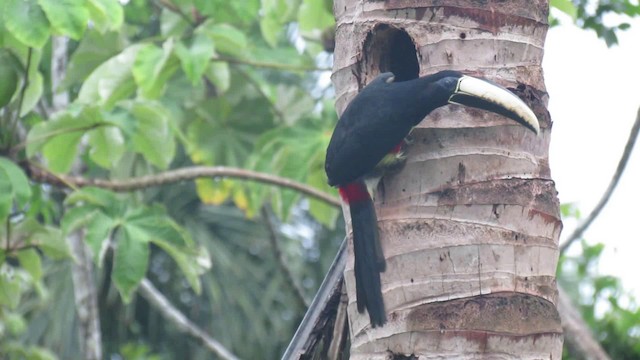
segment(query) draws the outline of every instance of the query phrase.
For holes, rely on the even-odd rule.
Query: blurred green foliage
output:
[[[558,268],[558,282],[569,295],[574,305],[576,305],[583,318],[591,329],[595,337],[601,344],[607,354],[613,359],[640,359],[640,307],[634,297],[623,289],[620,279],[609,275],[600,274],[598,264],[600,258],[605,247],[602,243],[591,244],[581,239],[579,252],[575,253],[575,246],[569,251],[572,255],[565,255],[561,256]],[[579,218],[579,211],[572,204],[565,204],[561,207],[563,218]],[[573,357],[565,347],[564,359],[578,359],[582,357]]]
[[[336,226],[339,210],[320,201],[303,199],[298,192],[234,179],[206,179],[119,195],[99,187],[67,190],[30,182],[22,166],[29,160],[55,173],[113,180],[148,175],[192,165],[229,166],[276,174],[329,192],[323,169],[324,150],[335,121],[329,84],[317,82],[331,67],[330,55],[322,50],[321,33],[333,27],[332,3],[324,0],[170,1],[118,0],[7,0],[0,3],[0,237],[0,353],[16,359],[79,358],[70,267],[71,257],[66,236],[81,229],[95,263],[105,358],[117,354],[128,359],[153,358],[210,358],[210,354],[166,321],[136,291],[139,282],[146,276],[187,316],[242,358],[270,358],[279,356],[304,312],[285,276],[269,238],[275,235],[286,263],[308,299],[312,297],[342,237],[342,226]],[[68,64],[61,82],[54,85],[53,47],[52,36],[68,36]],[[270,234],[259,209],[270,208],[278,215],[275,234]],[[53,96],[63,90],[70,94],[69,103],[53,110]]]
[[[550,0],[550,6],[555,9],[569,16],[572,21],[578,26],[584,29],[594,31],[598,37],[604,40],[609,47],[618,44],[617,32],[626,30],[631,26],[628,21],[632,18],[640,16],[640,5],[637,1],[625,0]],[[558,24],[558,20],[555,16],[550,16],[550,24],[553,26]]]

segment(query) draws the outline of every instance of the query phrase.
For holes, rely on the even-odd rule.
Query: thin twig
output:
[[[309,305],[304,296],[304,292],[295,279],[290,269],[287,265],[286,260],[283,255],[278,242],[278,237],[270,216],[269,212],[266,206],[263,206],[261,210],[262,216],[269,234],[269,238],[274,255],[281,271],[284,275],[291,287],[295,296],[295,300],[299,303],[300,307],[306,309]]]
[[[194,26],[196,25],[194,21],[177,6],[170,1],[166,0],[156,0],[156,1],[161,7],[165,8],[170,11],[175,13],[182,17],[189,25]]]
[[[226,177],[250,180],[292,189],[308,196],[313,197],[330,205],[340,207],[340,200],[329,194],[300,182],[270,174],[237,168],[218,166],[213,167],[207,166],[195,166],[166,171],[160,173],[122,180],[90,179],[76,176],[56,175],[43,168],[30,163],[27,168],[32,179],[58,186],[69,187],[80,187],[91,186],[103,188],[119,192],[126,192],[188,180],[207,177]]]
[[[231,64],[248,65],[256,67],[287,71],[331,71],[331,68],[326,67],[322,67],[303,65],[295,65],[280,63],[266,62],[243,59],[238,59],[219,55],[211,58],[212,61],[225,62]]]
[[[610,182],[608,187],[602,196],[599,202],[592,211],[577,227],[567,239],[560,247],[560,252],[563,254],[574,241],[582,237],[583,234],[597,217],[608,202],[620,179],[629,159],[640,130],[640,109],[639,107],[635,122],[630,132],[629,137],[624,149],[622,156],[619,161],[617,168]]]
[[[197,339],[208,349],[222,359],[233,360],[239,359],[219,342],[213,338],[191,321],[181,312],[161,293],[153,285],[148,279],[144,278],[141,282],[138,291],[155,309],[159,311],[164,318],[171,322],[182,332],[188,334]]]

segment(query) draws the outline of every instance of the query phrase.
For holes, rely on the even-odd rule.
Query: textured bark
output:
[[[546,1],[408,1],[373,1],[335,0],[334,7],[337,23],[333,81],[336,89],[339,114],[361,88],[383,71],[408,71],[417,58],[420,76],[449,69],[487,78],[508,88],[520,96],[534,111],[540,120],[541,134],[537,137],[525,128],[495,114],[451,105],[436,110],[414,129],[406,163],[400,172],[384,177],[375,196],[380,234],[388,268],[382,275],[382,287],[389,323],[383,327],[371,329],[367,315],[356,311],[352,248],[345,269],[353,359],[381,359],[391,356],[412,356],[428,359],[443,358],[560,359],[562,351],[562,329],[555,305],[557,298],[555,276],[558,254],[558,239],[562,226],[555,188],[550,176],[548,157],[551,122],[546,108],[547,98],[541,67],[547,24],[548,5]],[[413,43],[409,50],[396,46],[401,32],[406,32]]]
[[[74,289],[74,296],[78,321],[78,328],[80,347],[79,351],[81,358],[88,360],[102,360],[102,350],[100,322],[97,300],[97,293],[94,281],[94,272],[91,254],[84,241],[84,232],[78,231],[70,234],[68,238],[73,256],[76,261],[72,262],[71,272]],[[52,41],[51,83],[52,89],[57,90],[64,79],[68,61],[68,51],[69,39],[61,36],[54,36]],[[50,111],[54,113],[67,107],[69,103],[69,94],[65,91],[54,91],[52,98],[52,107]],[[77,163],[72,171],[78,174]]]
[[[89,250],[84,241],[84,233],[79,230],[69,235],[69,240],[73,255],[76,260],[72,266],[72,278],[74,289],[74,296],[78,321],[78,329],[81,347],[79,350],[82,359],[91,360],[98,360],[102,359],[102,354],[100,322],[97,301],[97,293],[94,281],[94,272],[92,258]]]
[[[52,88],[54,91],[52,95],[52,112],[58,111],[68,106],[69,102],[69,96],[68,92],[59,90],[65,76],[68,62],[68,48],[69,38],[62,36],[54,36],[52,39],[52,60],[51,67],[52,69],[51,74]]]

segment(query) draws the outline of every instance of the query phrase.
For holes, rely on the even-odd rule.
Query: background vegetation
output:
[[[339,209],[330,201],[305,196],[285,183],[275,187],[256,180],[253,171],[282,177],[335,196],[335,191],[327,186],[323,168],[324,152],[336,120],[330,84],[333,15],[331,0],[178,0],[65,0],[0,0],[0,317],[0,353],[11,359],[78,359],[78,323],[71,272],[74,260],[68,238],[74,234],[83,236],[95,265],[104,357],[131,359],[211,358],[211,352],[161,315],[136,289],[147,277],[182,313],[240,358],[278,358],[287,344],[344,236]],[[595,270],[601,246],[583,246],[583,256],[562,260],[559,280],[569,289],[585,318],[613,358],[640,358],[640,312],[636,303],[624,293],[617,279],[598,276]],[[551,1],[583,28],[592,29],[609,44],[616,44],[615,32],[629,28],[625,22],[604,26],[603,15],[612,14],[640,15],[640,7],[627,1]],[[240,171],[199,178],[195,166],[226,166]],[[118,183],[152,174],[162,185]],[[564,216],[577,216],[577,211],[566,205]],[[173,170],[187,171],[180,178]]]

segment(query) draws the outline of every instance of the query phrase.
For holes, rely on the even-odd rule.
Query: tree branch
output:
[[[80,187],[91,186],[103,188],[119,192],[126,192],[188,180],[206,177],[228,177],[255,181],[291,189],[325,202],[330,205],[340,207],[340,202],[336,197],[302,183],[289,179],[269,174],[244,169],[219,166],[212,167],[208,166],[196,166],[186,167],[174,170],[170,170],[156,174],[121,180],[89,179],[81,177],[54,174],[39,166],[29,163],[27,169],[32,179],[57,186],[68,187]]]
[[[52,38],[52,53],[51,69],[51,83],[52,92],[51,99],[51,107],[50,112],[53,113],[57,112],[65,108],[69,105],[69,91],[60,91],[61,86],[64,79],[65,78],[69,60],[67,54],[69,46],[69,38],[65,36],[56,36]],[[38,105],[44,106],[46,104],[41,100]]]
[[[85,231],[76,231],[68,236],[71,250],[75,261],[72,261],[72,271],[71,271],[78,322],[77,326],[79,334],[81,357],[88,360],[98,360],[103,358],[102,343],[102,339],[96,287],[94,281],[94,268],[91,253],[85,241]]]
[[[189,25],[194,26],[196,26],[195,25],[194,21],[177,6],[170,1],[166,0],[156,0],[155,2],[161,7],[165,8],[170,11],[175,13],[182,17]]]
[[[174,324],[180,331],[189,335],[197,339],[209,350],[221,358],[228,360],[238,360],[238,358],[220,343],[209,335],[190,320],[176,308],[171,304],[169,300],[160,293],[146,277],[141,282],[138,291],[154,308],[160,312],[163,317]]]
[[[577,356],[576,358],[591,360],[610,360],[610,358],[603,349],[594,337],[589,328],[582,318],[580,314],[575,308],[568,295],[561,286],[558,286],[559,297],[558,300],[558,310],[561,317],[566,343],[570,352]]]
[[[98,302],[98,296],[94,277],[95,271],[90,250],[85,242],[86,231],[78,230],[67,236],[73,257],[75,261],[71,261],[71,274],[74,292],[74,300],[78,320],[77,324],[80,347],[79,357],[89,360],[99,360],[103,358],[101,325]],[[51,43],[51,82],[53,111],[59,111],[69,106],[69,95],[67,91],[58,91],[66,74],[69,51],[69,39],[64,36],[53,36]],[[81,173],[76,161],[72,171],[76,173]],[[44,103],[44,98],[39,101]],[[12,148],[12,152],[17,150]]]
[[[279,245],[276,231],[274,227],[268,210],[266,206],[263,206],[261,210],[264,221],[269,234],[269,239],[277,262],[282,272],[291,286],[296,300],[302,308],[306,309],[309,305],[304,296],[304,292],[303,291],[295,280],[291,271],[286,262]]]
[[[564,253],[571,244],[576,240],[582,237],[583,234],[597,217],[608,202],[620,179],[629,159],[640,130],[640,109],[639,107],[635,122],[631,130],[621,158],[620,159],[616,170],[610,182],[608,187],[602,196],[599,202],[592,211],[577,227],[567,239],[560,247],[560,254]]]

